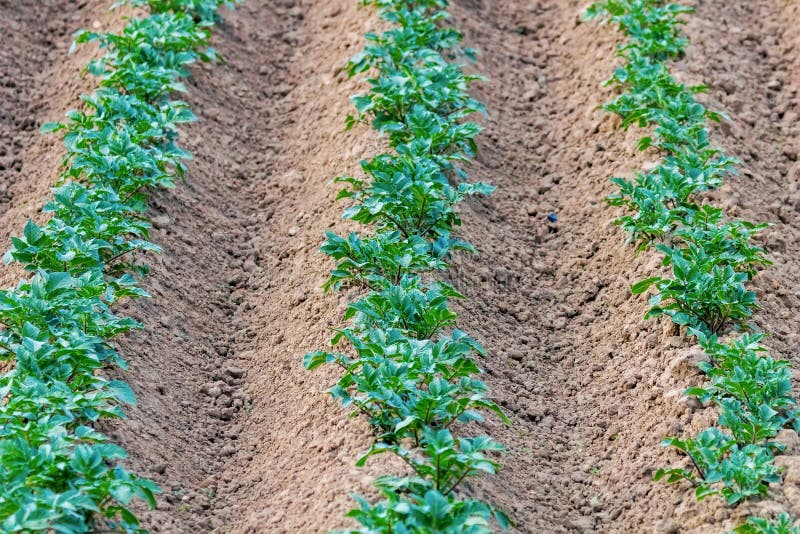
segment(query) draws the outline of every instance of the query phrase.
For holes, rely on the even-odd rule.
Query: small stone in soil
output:
[[[223,446],[219,453],[219,456],[224,457],[228,457],[234,455],[236,452],[236,448],[232,445],[228,444],[224,446]]]
[[[152,218],[152,223],[155,228],[159,229],[163,229],[169,226],[171,222],[170,218],[166,215],[160,215]]]
[[[257,264],[252,256],[249,256],[245,261],[243,265],[243,270],[249,273],[250,273],[254,272],[257,268]]]
[[[201,390],[203,393],[212,398],[216,398],[220,396],[222,392],[220,387],[218,385],[209,383],[204,385]]]
[[[244,369],[232,366],[230,366],[225,369],[225,373],[234,378],[240,378],[244,376],[246,371]]]
[[[166,472],[167,468],[167,464],[163,463],[159,464],[156,464],[153,468],[153,472],[157,473],[158,474],[163,474]]]

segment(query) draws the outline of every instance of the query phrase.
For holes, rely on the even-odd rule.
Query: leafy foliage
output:
[[[734,530],[734,534],[796,534],[800,533],[800,527],[791,518],[788,513],[783,513],[774,520],[754,517],[749,518],[747,522]]]
[[[488,534],[492,532],[490,520],[494,519],[503,528],[509,528],[509,520],[503,513],[480,501],[470,499],[460,500],[449,499],[439,491],[433,488],[427,479],[415,477],[411,478],[383,477],[376,481],[376,485],[385,499],[374,505],[360,496],[355,496],[361,508],[352,510],[347,514],[362,525],[365,532],[389,532],[408,533],[439,532],[449,533],[466,532],[473,534]]]
[[[364,178],[344,176],[335,181],[345,185],[337,197],[352,200],[343,217],[375,228],[369,237],[351,233],[345,238],[329,231],[321,250],[338,262],[324,288],[331,291],[351,284],[369,291],[349,306],[345,316],[351,326],[336,330],[331,343],[336,351],[319,350],[306,355],[304,365],[310,370],[326,364],[337,365],[344,373],[328,392],[345,406],[368,418],[375,430],[375,442],[357,463],[362,466],[373,455],[390,453],[405,461],[411,473],[408,477],[385,476],[375,482],[384,499],[374,503],[356,496],[359,507],[349,512],[365,533],[491,532],[492,521],[507,529],[508,517],[484,502],[457,497],[456,490],[467,477],[497,471],[496,455],[504,448],[487,436],[461,437],[454,435],[489,412],[509,422],[498,406],[488,399],[489,388],[478,377],[481,371],[474,361],[485,352],[478,342],[456,328],[457,315],[447,306],[450,299],[464,297],[448,284],[423,278],[425,273],[447,269],[451,254],[460,250],[474,252],[473,246],[453,236],[453,229],[462,224],[455,207],[469,196],[491,194],[493,187],[480,183],[467,183],[462,165],[475,155],[478,124],[464,120],[471,114],[485,110],[466,90],[481,77],[466,75],[452,57],[474,57],[474,51],[459,48],[461,34],[447,26],[446,1],[367,0],[362,3],[378,7],[382,17],[393,26],[382,34],[367,34],[368,47],[346,65],[351,76],[375,72],[367,81],[372,90],[353,98],[357,113],[347,118],[347,128],[367,122],[387,137],[392,151],[361,163]]]
[[[773,458],[767,449],[754,444],[740,446],[735,439],[714,427],[702,431],[697,437],[684,440],[677,438],[666,438],[663,445],[674,447],[689,457],[691,461],[691,468],[679,468],[659,469],[654,476],[656,481],[665,478],[668,484],[683,479],[690,481],[696,487],[695,494],[697,499],[701,500],[711,495],[721,495],[730,506],[747,498],[767,495],[767,483],[780,481],[779,470],[773,463]]]
[[[142,531],[129,505],[135,497],[155,506],[156,484],[131,474],[118,464],[127,454],[92,426],[103,419],[124,417],[122,406],[136,401],[128,384],[105,378],[103,371],[110,364],[127,367],[111,342],[115,337],[141,327],[135,320],[115,315],[111,307],[122,299],[146,297],[135,276],[148,272],[137,257],[160,249],[148,240],[147,192],[159,187],[170,187],[183,175],[188,154],[177,146],[177,126],[195,119],[185,103],[169,99],[172,92],[184,90],[180,81],[193,61],[215,59],[214,51],[207,48],[210,26],[221,2],[206,0],[134,1],[151,6],[152,16],[130,20],[120,34],[78,31],[75,44],[97,41],[107,54],[89,65],[88,71],[101,77],[99,90],[82,98],[86,109],[69,111],[65,122],[44,124],[43,132],[61,132],[66,149],[63,171],[43,211],[49,218],[41,225],[29,220],[21,236],[13,237],[4,261],[20,263],[32,275],[12,289],[0,291],[0,358],[13,364],[0,380],[0,487],[0,529],[4,532],[55,531],[65,533],[93,531],[98,516],[113,530]]]
[[[687,86],[674,80],[665,61],[681,55],[687,43],[680,31],[681,15],[692,12],[690,8],[654,0],[610,0],[593,4],[586,13],[590,17],[607,19],[617,24],[630,40],[618,50],[625,62],[606,83],[620,89],[621,94],[604,108],[619,116],[625,129],[633,124],[655,128],[638,143],[641,150],[654,146],[666,155],[652,171],[637,174],[634,181],[612,178],[620,192],[608,198],[610,204],[627,208],[633,213],[621,216],[617,221],[630,235],[640,251],[655,245],[665,256],[665,265],[673,268],[672,278],[644,281],[633,286],[636,293],[652,287],[662,292],[647,317],[669,316],[679,325],[689,325],[715,332],[747,320],[756,308],[755,298],[743,287],[761,267],[769,264],[761,249],[750,241],[765,226],[743,221],[726,221],[721,210],[702,203],[701,193],[721,187],[726,174],[733,173],[738,162],[711,145],[706,121],[727,118],[722,114],[708,110],[694,99],[694,95],[707,89],[703,86]],[[659,305],[662,301],[671,302],[666,308]]]
[[[615,23],[628,39],[618,50],[624,62],[607,82],[621,93],[604,108],[618,116],[624,129],[634,125],[652,130],[637,143],[641,151],[653,146],[665,155],[653,170],[635,175],[635,179],[613,178],[620,191],[607,199],[610,204],[628,209],[617,221],[640,251],[653,247],[664,255],[663,266],[671,271],[668,275],[648,278],[631,286],[635,295],[655,289],[646,318],[665,316],[694,336],[709,357],[698,365],[711,381],[705,386],[691,388],[685,393],[719,409],[718,426],[704,430],[695,438],[666,438],[662,444],[675,448],[690,460],[688,466],[659,469],[654,479],[669,482],[690,481],[698,499],[719,494],[729,505],[768,494],[768,485],[782,480],[773,456],[782,448],[772,440],[784,427],[799,430],[796,401],[791,394],[791,369],[788,361],[773,359],[760,344],[763,335],[745,334],[722,343],[719,338],[732,328],[743,330],[758,307],[755,292],[746,287],[759,270],[770,263],[762,248],[752,243],[754,236],[768,225],[726,219],[722,210],[703,202],[703,193],[720,187],[726,175],[733,173],[739,162],[710,144],[708,122],[728,119],[724,114],[708,110],[693,97],[707,88],[678,83],[671,75],[666,61],[682,56],[688,41],[681,33],[682,17],[693,9],[659,0],[602,0],[590,6],[586,15]],[[772,522],[754,517],[737,529],[736,533],[797,532],[787,514]]]
[[[747,273],[737,272],[719,255],[709,254],[698,246],[691,244],[683,248],[658,245],[658,250],[664,253],[666,265],[672,266],[673,278],[652,277],[631,286],[634,294],[642,293],[652,286],[660,290],[648,301],[651,307],[645,318],[667,315],[678,325],[688,325],[706,332],[717,333],[731,320],[739,321],[749,318],[757,306],[755,293],[746,289],[744,283],[748,278]]]

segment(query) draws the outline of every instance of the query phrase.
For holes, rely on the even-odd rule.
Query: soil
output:
[[[126,304],[126,312],[145,323],[146,329],[119,341],[131,369],[124,374],[140,400],[127,419],[106,429],[131,453],[130,466],[163,486],[158,510],[141,512],[152,532],[317,532],[348,525],[349,492],[370,493],[373,476],[402,468],[380,457],[358,470],[353,463],[371,442],[366,422],[350,418],[323,393],[336,379],[335,370],[305,371],[301,364],[304,352],[324,346],[352,294],[323,294],[321,287],[331,263],[317,251],[325,229],[346,230],[330,179],[357,170],[359,160],[378,153],[382,142],[366,127],[343,132],[349,97],[364,86],[346,78],[339,67],[363,45],[363,33],[381,26],[373,11],[351,0],[248,0],[215,31],[214,45],[227,62],[196,67],[187,98],[200,120],[183,131],[183,143],[194,155],[185,185],[153,196],[154,237],[165,253],[149,259],[154,271],[145,286],[155,298]],[[460,306],[461,326],[487,346],[486,379],[513,422],[508,427],[490,419],[484,429],[508,446],[501,474],[472,482],[465,491],[492,500],[515,519],[518,532],[721,532],[753,513],[800,512],[800,450],[789,435],[785,484],[773,488],[770,498],[729,510],[713,499],[696,504],[689,488],[652,483],[653,470],[682,460],[658,443],[666,435],[690,435],[714,420],[714,412],[687,401],[681,391],[702,379],[694,366],[698,352],[666,324],[643,320],[645,300],[629,295],[630,283],[659,271],[658,258],[648,253],[636,257],[612,222],[617,213],[601,200],[614,190],[608,179],[654,161],[657,154],[634,151],[639,131],[619,132],[617,121],[596,108],[613,95],[599,84],[612,73],[619,36],[612,28],[579,21],[584,4],[573,0],[456,0],[452,8],[455,23],[482,54],[476,69],[492,78],[474,91],[490,110],[472,177],[499,186],[493,197],[472,201],[463,208],[463,236],[477,245],[479,256],[460,256],[447,278],[471,298]],[[680,79],[711,85],[703,101],[730,114],[734,121],[714,128],[715,141],[743,160],[742,172],[712,197],[732,215],[775,224],[763,237],[775,263],[757,281],[762,309],[754,323],[769,333],[768,347],[800,368],[800,185],[799,142],[800,39],[793,28],[800,6],[762,0],[735,2],[701,1],[687,29],[693,43],[686,58],[673,66]],[[83,26],[118,27],[123,13],[107,11],[108,0],[0,1],[0,97],[0,238],[5,239],[36,213],[56,177],[62,152],[56,138],[35,133],[39,123],[60,118],[94,82],[78,72],[95,51],[87,49],[66,57],[71,32]],[[3,268],[0,281],[12,285],[20,273]]]

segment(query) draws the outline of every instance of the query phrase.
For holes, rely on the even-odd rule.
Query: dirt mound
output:
[[[165,488],[157,511],[143,513],[153,532],[316,532],[347,525],[348,492],[369,492],[373,475],[400,468],[373,461],[363,470],[353,466],[371,440],[366,422],[348,418],[323,392],[335,380],[333,371],[306,372],[301,366],[303,352],[325,346],[351,295],[321,293],[329,263],[317,250],[326,228],[344,229],[331,178],[357,169],[359,159],[378,153],[381,143],[369,128],[342,131],[350,96],[362,87],[339,69],[363,44],[363,34],[379,23],[373,11],[352,0],[248,0],[217,29],[214,45],[227,62],[195,69],[187,97],[200,121],[184,130],[184,144],[194,155],[185,184],[154,197],[155,238],[165,253],[150,260],[154,270],[146,288],[157,298],[129,304],[129,310],[147,329],[120,342],[139,403],[111,433],[131,454],[130,465]],[[499,186],[492,198],[466,204],[463,233],[481,251],[477,257],[460,256],[448,277],[469,299],[461,308],[461,325],[487,347],[487,381],[513,421],[510,427],[489,421],[486,430],[509,447],[501,474],[474,482],[467,490],[497,503],[515,519],[521,532],[717,532],[751,512],[789,508],[800,516],[800,499],[791,484],[775,491],[775,499],[730,510],[713,501],[697,504],[687,487],[652,483],[652,471],[677,459],[657,444],[666,434],[690,434],[715,416],[685,401],[680,392],[701,379],[693,366],[694,350],[660,323],[643,321],[646,302],[629,294],[630,282],[658,270],[655,256],[633,256],[602,198],[612,191],[609,176],[628,173],[656,155],[634,152],[636,132],[621,133],[612,117],[596,109],[612,95],[599,84],[612,73],[617,35],[611,28],[579,22],[583,4],[573,0],[458,0],[452,8],[456,24],[482,53],[477,69],[492,79],[475,89],[490,111],[472,177]],[[712,85],[708,103],[733,115],[733,123],[714,128],[716,141],[744,160],[744,172],[714,195],[733,214],[776,224],[764,238],[776,263],[757,282],[763,307],[756,324],[775,334],[767,342],[777,355],[800,363],[800,293],[800,167],[798,163],[798,40],[790,23],[798,8],[761,0],[739,5],[712,0],[701,4],[688,29],[693,42],[687,58],[674,67],[679,78]],[[39,123],[60,117],[95,81],[77,77],[91,50],[67,58],[68,35],[78,27],[118,25],[120,13],[106,13],[107,1],[0,2],[0,27],[9,28],[0,60],[0,239],[16,231],[38,210],[56,174],[61,149],[55,138],[36,134]],[[4,269],[0,279],[7,286],[19,275]],[[789,477],[798,477],[793,456],[788,456]]]

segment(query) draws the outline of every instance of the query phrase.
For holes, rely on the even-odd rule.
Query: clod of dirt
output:
[[[152,223],[155,228],[160,229],[164,229],[171,225],[171,220],[169,216],[165,215],[158,215],[151,218]]]

